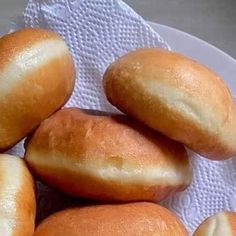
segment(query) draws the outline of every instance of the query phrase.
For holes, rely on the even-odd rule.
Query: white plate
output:
[[[235,98],[236,96],[236,60],[227,54],[210,44],[196,37],[176,29],[170,27],[155,23],[149,22],[153,29],[157,31],[168,43],[173,51],[177,51],[198,61],[212,69],[219,74],[229,87]]]
[[[234,77],[236,74],[236,61],[232,58],[223,52],[211,45],[195,37],[175,29],[165,26],[159,24],[151,23],[150,24],[169,44],[172,50],[179,52],[193,58],[217,72],[226,82],[229,87],[234,95],[236,95],[236,84],[234,81]],[[42,219],[47,215],[57,210],[61,209],[61,206],[68,206],[69,200],[64,196],[45,186],[37,188],[40,189],[38,198],[40,199],[39,209],[43,210],[45,211],[38,211],[38,219]],[[197,216],[194,206],[189,203],[192,203],[191,198],[189,201],[189,197],[188,193],[183,193],[182,198],[179,198],[180,194],[174,199],[182,199],[181,204],[183,201],[183,205],[179,204],[182,213],[186,211],[185,213],[182,218],[183,222],[189,225],[193,219],[195,223],[189,228],[191,232],[201,221],[205,215],[199,211]],[[226,169],[222,164],[222,171],[227,170],[227,164],[225,164]],[[178,213],[178,208],[175,208],[176,213]],[[212,198],[215,199],[214,195],[211,195]],[[172,203],[172,199],[170,199],[169,203]],[[212,162],[208,164],[212,166]],[[207,159],[202,161],[207,162]],[[205,170],[208,171],[208,166]],[[191,186],[188,190],[191,191]],[[198,161],[197,157],[195,161]],[[184,216],[189,216],[185,218]],[[189,218],[190,215],[192,218]],[[217,201],[220,199],[216,199]],[[213,203],[216,201],[212,201]],[[236,200],[236,194],[235,197]]]

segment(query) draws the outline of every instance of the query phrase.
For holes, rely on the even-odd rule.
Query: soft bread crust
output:
[[[97,116],[87,114],[76,108],[67,108],[59,111],[49,118],[45,120],[27,141],[25,157],[28,164],[33,172],[43,181],[71,195],[102,200],[127,201],[136,201],[140,200],[154,201],[161,200],[176,191],[185,189],[190,183],[192,176],[192,172],[186,152],[183,146],[129,119],[125,115],[111,116]]]
[[[18,157],[5,154],[0,154],[0,235],[9,236],[32,236],[34,232],[34,225],[36,210],[36,204],[34,187],[34,183],[31,175],[23,159]]]
[[[139,202],[141,203],[134,203],[118,205],[105,205],[68,209],[53,215],[48,218],[41,223],[36,230],[34,236],[56,235],[61,236],[67,235],[74,236],[80,235],[87,236],[128,236],[139,236],[143,235],[148,236],[187,236],[188,234],[185,228],[178,218],[171,212],[165,208],[153,203]]]
[[[152,128],[161,132],[171,138],[181,142],[196,152],[208,158],[217,160],[226,159],[236,154],[236,108],[231,95],[228,89],[222,80],[215,74],[207,68],[194,61],[179,54],[156,48],[150,49],[140,49],[129,53],[120,58],[108,67],[104,75],[103,82],[106,95],[109,101],[120,110],[136,118]]]
[[[207,218],[203,223],[200,224],[200,225],[196,230],[193,235],[194,236],[236,236],[236,212],[221,212]]]
[[[75,78],[75,70],[72,58],[68,49],[64,41],[56,34],[50,31],[42,29],[32,29],[28,28],[3,36],[0,40],[0,131],[0,152],[11,147],[28,134],[32,130],[43,120],[61,107],[69,98],[73,90]]]

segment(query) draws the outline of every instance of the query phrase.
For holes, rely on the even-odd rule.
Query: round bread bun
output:
[[[236,108],[229,90],[221,79],[209,69],[190,59],[177,53],[172,52],[156,48],[150,49],[140,49],[129,53],[120,58],[108,67],[104,75],[103,83],[106,95],[109,101],[121,111],[135,118],[156,130],[177,141],[181,142],[194,151],[208,158],[219,160],[226,159],[236,154]]]
[[[75,78],[75,70],[72,58],[68,49],[64,41],[56,34],[48,30],[40,29],[27,28],[4,36],[0,38],[0,130],[0,151],[6,150],[14,145],[24,137],[39,124],[43,120],[61,107],[69,98],[73,90]]]
[[[142,235],[149,236],[187,236],[188,234],[186,229],[177,217],[167,209],[156,204],[141,202],[139,203],[133,203],[117,205],[103,205],[68,209],[57,213],[44,220],[37,228],[34,236],[53,236],[51,235],[63,236],[67,235],[74,236],[92,236],[136,236]]]
[[[200,223],[200,225],[194,233],[193,236],[236,236],[236,212],[221,212],[207,218],[201,225]]]
[[[158,201],[165,198],[174,192],[185,189],[189,184],[192,177],[192,173],[187,155],[183,145],[175,142],[129,119],[125,115],[111,116],[97,116],[87,114],[76,108],[67,108],[59,111],[49,118],[45,120],[26,142],[26,150],[25,157],[28,164],[32,171],[43,181],[70,195],[100,200],[113,201]]]
[[[19,157],[9,155],[5,154],[0,154],[0,236],[32,236],[34,231],[34,225],[36,210],[36,204],[34,188],[34,183],[31,175],[23,159]]]

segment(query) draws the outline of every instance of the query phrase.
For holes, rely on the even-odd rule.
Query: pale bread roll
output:
[[[208,158],[220,160],[228,158],[236,154],[236,108],[229,90],[222,80],[213,72],[199,63],[179,54],[161,49],[154,48],[150,49],[141,49],[128,53],[111,64],[105,72],[103,82],[106,95],[109,101],[121,111],[141,121],[150,127],[161,132],[171,138],[184,144],[196,152]]]
[[[36,204],[34,188],[34,183],[31,175],[23,159],[19,157],[9,155],[5,154],[0,154],[0,236],[32,236],[34,232],[34,225],[36,210]]]
[[[194,233],[193,236],[236,236],[236,212],[221,212],[207,218],[201,225],[200,223],[200,225]]]
[[[188,236],[187,230],[185,228],[178,218],[171,212],[165,208],[153,203],[145,203],[141,202],[139,203],[134,203],[118,205],[103,205],[68,209],[57,213],[44,220],[37,228],[34,236],[54,236],[52,235],[63,236],[67,235],[74,236],[145,236]]]
[[[163,199],[175,192],[186,188],[190,183],[192,176],[192,172],[186,152],[182,145],[171,140],[133,121],[122,115],[118,116],[102,116],[88,115],[76,108],[68,108],[59,111],[49,118],[45,120],[27,141],[25,157],[28,164],[32,171],[43,181],[71,195],[94,199],[112,201],[139,201],[143,200],[152,201],[158,201]]]
[[[4,36],[0,38],[0,126],[0,152],[11,147],[24,137],[43,120],[61,107],[69,98],[73,90],[75,78],[75,70],[72,58],[68,49],[64,41],[56,34],[48,30],[36,29],[23,29],[13,33]]]

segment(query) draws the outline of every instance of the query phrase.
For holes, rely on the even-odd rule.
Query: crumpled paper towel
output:
[[[101,80],[104,71],[108,65],[118,57],[131,50],[141,47],[160,47],[170,49],[167,43],[162,39],[160,35],[152,30],[146,22],[121,0],[30,0],[22,16],[15,23],[15,29],[18,27],[39,27],[48,28],[59,33],[66,41],[69,46],[74,58],[77,70],[77,78],[75,90],[71,98],[65,106],[76,106],[82,108],[94,109],[111,112],[116,111],[106,100],[103,92]],[[194,170],[194,177],[191,186],[185,191],[177,194],[162,203],[164,205],[178,214],[191,233],[204,218],[216,212],[224,210],[236,210],[236,160],[230,160],[223,162],[215,162],[204,159],[193,153],[189,152]],[[38,199],[41,211],[39,212],[38,221],[54,211],[77,201],[70,199],[40,183],[38,183],[40,189]],[[23,151],[22,143],[12,149],[9,153],[13,153],[22,155]]]

